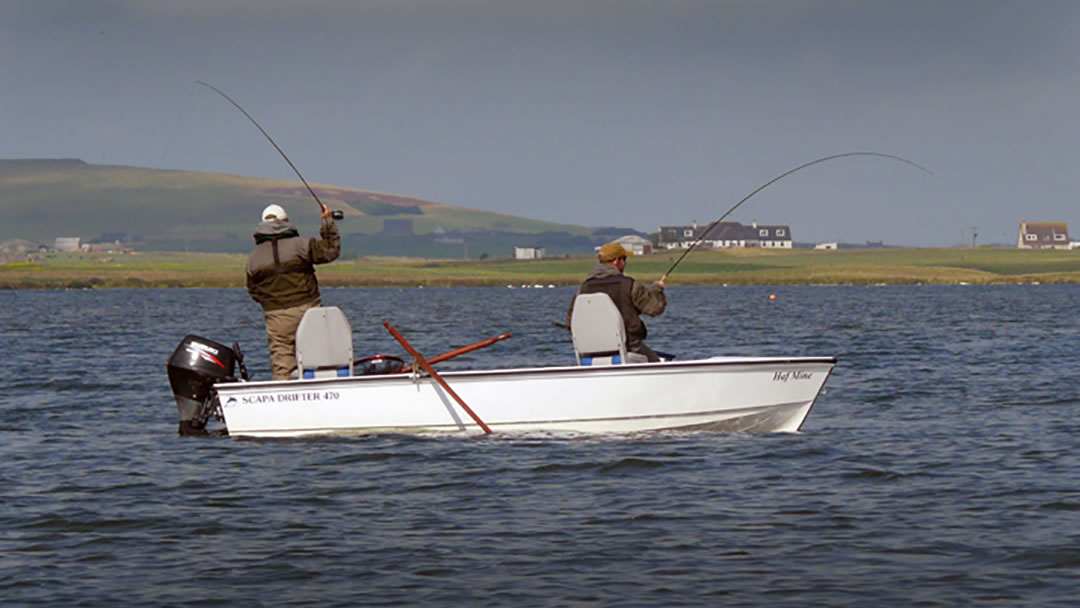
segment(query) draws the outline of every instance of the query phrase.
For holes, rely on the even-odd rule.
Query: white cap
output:
[[[261,218],[262,221],[278,220],[287,221],[288,217],[284,209],[280,206],[276,204],[271,204],[262,211]]]

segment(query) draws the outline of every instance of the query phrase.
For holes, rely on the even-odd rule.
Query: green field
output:
[[[774,250],[757,249],[692,252],[668,278],[668,285],[899,284],[941,284],[1080,283],[1080,251],[1035,251],[997,248],[957,249]],[[0,288],[31,289],[161,287],[244,287],[244,254],[172,253],[135,253],[131,254],[50,254],[40,261],[0,265]],[[528,260],[500,258],[481,260],[428,260],[413,258],[365,257],[317,267],[321,284],[331,286],[418,286],[555,284],[577,285],[594,262],[592,255]],[[675,251],[632,258],[626,273],[645,282],[660,278],[678,256]]]

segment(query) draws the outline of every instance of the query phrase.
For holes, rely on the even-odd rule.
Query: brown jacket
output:
[[[314,301],[320,294],[313,264],[328,263],[338,258],[340,251],[340,234],[332,221],[325,221],[320,229],[321,241],[311,237],[300,237],[295,227],[287,221],[274,220],[260,223],[254,235],[256,245],[247,262],[247,289],[252,298],[261,304],[265,311],[289,308]]]
[[[639,315],[644,314],[655,317],[663,313],[666,307],[666,298],[662,284],[655,283],[648,287],[630,277],[626,276],[610,265],[597,263],[591,270],[577,293],[582,294],[603,292],[609,295],[621,314],[625,324],[628,348],[632,350],[647,338],[647,330]],[[569,327],[573,311],[574,300],[572,298],[566,319],[566,325]]]

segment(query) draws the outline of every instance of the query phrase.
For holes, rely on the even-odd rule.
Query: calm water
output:
[[[653,347],[687,358],[717,354],[836,355],[841,361],[800,435],[667,434],[606,437],[499,436],[466,438],[387,435],[272,441],[179,438],[163,364],[186,332],[242,345],[257,377],[270,375],[260,312],[241,290],[1,292],[0,305],[6,358],[0,402],[0,605],[185,605],[804,606],[1075,605],[1080,594],[1080,328],[1080,286],[671,288],[669,313],[649,323]],[[514,338],[443,365],[444,369],[568,363],[573,359],[568,335],[551,324],[562,319],[571,289],[461,289],[326,289],[323,300],[344,309],[352,321],[357,355],[402,352],[378,322],[388,319],[429,356],[509,330]]]

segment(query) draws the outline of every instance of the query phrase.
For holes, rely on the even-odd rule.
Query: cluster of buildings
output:
[[[113,243],[104,243],[100,242],[84,243],[80,237],[59,237],[54,240],[53,246],[49,248],[47,244],[19,238],[14,238],[0,243],[0,260],[7,262],[20,261],[37,261],[48,252],[82,252],[105,253],[133,253],[132,249],[117,241]]]
[[[699,247],[713,249],[736,248],[771,248],[790,249],[794,246],[790,226],[781,224],[769,225],[760,224],[755,220],[749,225],[733,222],[719,222],[714,225],[701,226],[695,221],[688,225],[660,226],[654,240],[633,234],[613,239],[635,255],[647,255],[658,249],[686,249],[697,243]],[[105,243],[100,239],[91,243],[85,243],[78,237],[58,237],[51,248],[45,244],[19,239],[14,239],[0,243],[0,257],[5,260],[26,259],[51,251],[68,252],[108,252],[131,253],[131,249],[123,244],[119,237],[114,243]],[[1071,241],[1066,222],[1032,222],[1022,221],[1019,226],[1017,247],[1023,249],[1080,249],[1080,242]],[[514,255],[516,259],[529,260],[542,259],[547,255],[544,247],[515,247]],[[388,234],[408,235],[412,233],[411,221],[404,220],[397,224],[388,219],[384,231]],[[459,242],[465,239],[453,239],[439,228],[437,242]],[[816,249],[837,249],[837,243],[817,244]]]
[[[36,261],[48,251],[48,247],[42,244],[18,238],[14,238],[0,243],[0,262],[8,263],[26,261]]]
[[[60,252],[80,252],[103,253],[133,253],[133,249],[122,242],[118,239],[111,242],[107,242],[100,240],[89,242],[83,242],[80,237],[57,237],[54,242],[54,250]]]
[[[713,225],[700,226],[696,221],[688,225],[660,226],[654,241],[637,235],[627,235],[614,240],[636,255],[650,254],[654,249],[686,249],[697,243],[699,247],[715,249],[732,248],[774,248],[789,249],[793,247],[792,232],[789,225],[768,225],[760,224],[755,220],[749,226],[736,222],[720,222]],[[1016,247],[1026,249],[1080,249],[1080,242],[1071,241],[1066,222],[1033,222],[1021,221]],[[544,248],[529,248],[517,247],[514,256],[519,259],[538,259],[544,257]],[[815,249],[838,249],[838,243],[818,243]],[[883,246],[883,243],[868,243],[868,246]]]
[[[760,224],[755,220],[749,226],[736,222],[719,222],[714,225],[700,225],[695,221],[688,225],[678,225],[660,226],[654,240],[635,234],[631,234],[613,239],[635,255],[646,255],[661,249],[687,249],[700,240],[699,247],[716,249],[725,248],[776,248],[791,249],[793,245],[791,229],[788,225],[768,225]],[[545,249],[537,247],[515,247],[515,259],[539,259],[545,257]],[[596,245],[593,250],[598,250],[601,245]]]
[[[712,226],[701,226],[695,221],[689,225],[669,226],[660,226],[655,241],[633,234],[613,239],[634,255],[647,255],[658,249],[685,249],[700,241],[699,247],[716,249],[725,248],[792,248],[793,244],[790,227],[786,225],[760,225],[755,221],[749,226],[736,222],[719,222]],[[529,252],[529,248],[516,248],[515,257],[519,259],[535,259],[543,256],[543,250]],[[600,244],[593,249],[599,250]]]

